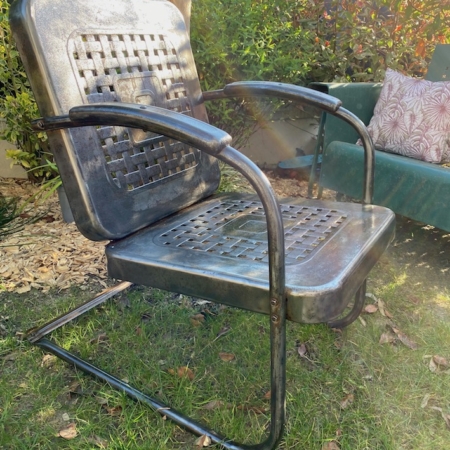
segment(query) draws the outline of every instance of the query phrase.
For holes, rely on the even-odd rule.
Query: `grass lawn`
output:
[[[368,285],[368,312],[341,333],[322,325],[310,326],[288,323],[287,394],[287,427],[280,449],[349,449],[435,450],[450,448],[450,295],[448,282],[450,265],[450,235],[399,217],[396,239],[372,272]],[[268,318],[174,294],[146,288],[135,287],[51,335],[59,344],[99,364],[102,368],[151,394],[156,394],[175,407],[237,440],[252,444],[264,438],[268,421],[269,391],[268,350]],[[94,285],[43,294],[33,289],[25,294],[0,293],[0,449],[194,449],[196,439],[157,413],[81,373],[21,339],[23,332],[63,312],[99,290]]]

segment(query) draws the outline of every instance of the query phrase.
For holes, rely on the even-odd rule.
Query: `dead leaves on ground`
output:
[[[432,372],[437,374],[442,373],[450,374],[450,364],[449,360],[441,356],[437,355],[426,355],[423,357],[426,361],[427,360],[429,359],[428,366],[429,370]]]
[[[386,309],[385,303],[374,295],[370,293],[366,293],[366,297],[371,298],[374,302],[374,303],[366,305],[363,311],[367,314],[371,314],[376,313],[378,310],[382,316],[391,319],[393,318],[392,314]]]
[[[63,438],[67,440],[71,440],[78,436],[78,432],[76,428],[76,424],[74,423],[70,423],[64,428],[59,431],[58,436]]]
[[[442,408],[434,406],[432,406],[431,409],[435,410],[441,413],[441,415],[445,422],[448,429],[450,430],[450,414],[445,413]]]
[[[75,423],[72,422],[63,428],[58,432],[57,436],[62,438],[66,440],[72,440],[79,436],[79,434]],[[108,446],[108,441],[98,436],[95,435],[88,438],[87,441],[91,444],[98,448],[106,449]]]
[[[450,414],[445,412],[441,407],[433,405],[432,406],[431,404],[430,409],[440,412],[441,416],[445,422],[448,429],[450,430]],[[420,406],[423,409],[427,407],[432,397],[432,395],[430,394],[426,394],[423,399]]]
[[[196,440],[194,445],[195,445],[196,448],[200,448],[207,447],[211,445],[211,440],[208,436],[204,435],[202,435]]]
[[[370,298],[375,302],[366,305],[363,311],[367,314],[373,314],[378,312],[389,321],[386,326],[388,330],[382,333],[379,340],[380,345],[401,343],[412,350],[416,350],[418,347],[417,343],[410,338],[404,333],[392,322],[393,316],[387,309],[384,302],[370,293],[366,293],[366,297]],[[363,326],[367,325],[364,319],[361,319]]]
[[[168,369],[168,373],[172,375],[175,375],[182,379],[185,378],[189,380],[189,381],[193,381],[195,377],[194,373],[189,367],[185,366],[181,366],[176,369],[170,368]]]
[[[340,403],[340,408],[343,409],[347,409],[354,401],[354,394],[350,393],[348,393]]]
[[[340,450],[340,447],[336,441],[330,441],[323,445],[321,450]]]
[[[232,353],[223,352],[219,352],[219,358],[223,361],[227,362],[231,362],[231,361],[235,360],[236,356]]]
[[[0,249],[0,258],[2,262],[0,269],[0,280],[7,291],[15,292],[20,294],[29,292],[32,288],[47,292],[53,287],[60,289],[66,289],[75,284],[84,285],[89,278],[94,278],[106,287],[105,280],[107,276],[104,255],[104,248],[105,242],[93,242],[82,236],[74,224],[66,224],[62,219],[56,194],[47,199],[44,205],[37,204],[33,206],[37,216],[48,210],[51,214],[46,214],[47,219],[52,216],[52,220],[40,220],[26,225],[25,229],[3,239]],[[9,196],[17,196],[25,199],[31,197],[38,188],[28,183],[17,184],[12,180],[1,180],[2,194]]]

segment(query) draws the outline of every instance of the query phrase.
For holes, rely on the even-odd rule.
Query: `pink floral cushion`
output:
[[[369,132],[376,148],[395,153],[434,163],[450,162],[450,82],[434,82],[405,76],[388,68],[378,102],[375,107],[373,116],[368,126]]]

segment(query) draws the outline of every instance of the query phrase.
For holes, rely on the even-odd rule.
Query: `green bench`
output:
[[[376,150],[375,163],[374,193],[373,204],[386,206],[398,214],[450,232],[450,167]],[[350,197],[361,200],[363,181],[362,177],[364,156],[363,148],[355,144],[358,138],[350,126],[327,114],[322,120],[320,133],[323,151],[319,185]],[[382,83],[312,83],[310,87],[338,98],[343,102],[343,106],[355,114],[367,125],[370,120],[382,86]],[[425,78],[431,81],[450,81],[450,45],[441,44],[436,47]]]

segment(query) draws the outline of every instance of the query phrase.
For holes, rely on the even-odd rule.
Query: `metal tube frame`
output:
[[[212,442],[230,450],[272,450],[277,446],[282,436],[285,419],[286,375],[286,316],[285,271],[284,263],[285,257],[284,230],[280,207],[269,181],[262,171],[249,159],[227,144],[227,135],[215,134],[215,130],[205,123],[202,131],[209,131],[211,138],[202,142],[194,133],[190,117],[179,122],[174,115],[174,127],[170,129],[168,125],[162,124],[166,135],[182,140],[183,137],[196,141],[197,147],[237,169],[252,185],[259,197],[265,212],[267,226],[269,258],[269,283],[271,362],[271,403],[270,430],[267,439],[259,444],[251,445],[239,444],[225,438],[176,411],[67,351],[43,337],[58,328],[91,309],[127,287],[130,283],[125,282],[79,307],[36,330],[32,330],[29,335],[29,340],[83,371],[110,384],[114,388],[123,391],[132,398],[144,402],[163,415],[168,417],[181,426],[197,434],[208,436]],[[66,127],[92,125],[110,120],[145,129],[152,130],[152,124],[147,111],[159,113],[158,108],[140,107],[123,107],[119,114],[114,114],[114,109],[118,109],[118,105],[101,104],[74,108],[69,117],[49,121],[48,127],[54,129]],[[38,121],[35,126],[45,128],[45,122]],[[182,125],[174,131],[175,125]]]
[[[170,112],[161,113],[158,108],[103,104],[77,107],[70,111],[69,117],[62,117],[60,123],[48,123],[50,129],[101,124],[111,121],[115,124],[141,128],[152,132],[152,126],[157,126],[159,131],[168,136],[183,141],[183,138],[198,148],[232,166],[248,179],[258,195],[266,215],[269,257],[269,283],[271,362],[271,405],[270,430],[267,439],[259,444],[251,445],[239,444],[223,437],[109,374],[66,351],[43,337],[47,334],[93,308],[130,285],[125,282],[79,307],[36,330],[31,331],[29,341],[47,350],[83,371],[108,383],[113,387],[124,392],[132,398],[144,402],[163,415],[168,417],[181,426],[197,434],[208,436],[212,442],[230,450],[273,450],[281,440],[285,419],[286,377],[286,331],[285,258],[284,230],[280,208],[274,192],[264,173],[250,160],[229,145],[230,137],[203,123],[199,133],[195,132],[198,120],[183,117],[182,120]],[[364,203],[371,203],[373,187],[374,152],[370,138],[362,122],[326,96],[322,99],[312,98],[311,102],[323,101],[323,108],[341,118],[356,128],[362,139],[366,154],[364,192]],[[345,323],[359,311],[360,301],[355,300],[355,306],[351,313],[344,319]],[[285,86],[271,83],[268,95],[273,95],[274,91],[284,90]],[[223,92],[209,96],[205,94],[205,99],[222,98]],[[288,99],[294,99],[299,93],[287,91]],[[38,122],[35,126],[45,128],[45,122]],[[358,298],[361,299],[364,288],[360,287]],[[260,84],[251,87],[256,91],[260,89]]]

